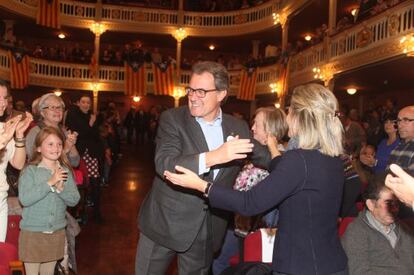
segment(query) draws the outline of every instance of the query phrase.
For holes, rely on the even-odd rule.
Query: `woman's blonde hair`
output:
[[[339,118],[338,105],[338,101],[332,92],[322,85],[314,83],[300,86],[294,89],[289,110],[291,119],[290,125],[292,132],[299,139],[299,148],[306,149],[317,149],[322,153],[331,156],[337,156],[343,153],[343,129],[342,124]]]
[[[261,107],[256,110],[255,115],[257,115],[260,113],[264,114],[263,115],[263,126],[266,133],[270,133],[276,137],[278,141],[281,141],[284,136],[286,135],[288,128],[288,126],[286,120],[286,114],[280,109],[272,107]]]
[[[40,163],[42,159],[42,157],[41,153],[36,150],[42,145],[42,144],[46,138],[50,135],[54,135],[60,139],[62,143],[62,152],[58,160],[61,166],[67,167],[71,172],[72,170],[71,166],[66,155],[63,151],[64,143],[64,137],[62,133],[57,129],[53,127],[43,127],[37,135],[35,139],[32,157],[30,160],[29,164],[36,165]]]

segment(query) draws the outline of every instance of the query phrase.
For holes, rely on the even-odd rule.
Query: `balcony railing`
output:
[[[296,73],[311,69],[316,66],[322,65],[328,62],[332,62],[341,60],[380,46],[385,43],[389,42],[401,36],[414,31],[414,1],[406,1],[388,10],[337,34],[330,38],[330,45],[328,49],[327,43],[321,43],[303,51],[295,55],[292,59],[291,72]]]
[[[30,65],[29,82],[32,85],[48,86],[52,84],[60,86],[54,88],[69,88],[85,90],[90,90],[93,80],[89,72],[89,65],[77,64],[53,61],[35,58],[30,58],[29,67]],[[108,91],[123,91],[124,87],[125,74],[124,67],[110,66],[99,66],[98,80],[100,84],[101,90]],[[279,74],[279,70],[277,65],[263,67],[258,69],[257,84],[256,90],[257,94],[269,92],[269,84],[277,81]],[[0,49],[0,71],[1,75],[9,80],[10,70],[9,58],[5,50]],[[240,80],[240,70],[230,71],[230,84],[231,90],[230,94],[234,94],[238,91]],[[149,64],[146,69],[146,76],[148,92],[152,93],[154,78],[151,66]],[[181,71],[179,79],[179,85],[184,86],[188,85],[190,78],[190,71]]]
[[[102,5],[102,21],[106,22],[109,30],[121,30],[117,24],[124,24],[128,30],[134,31],[145,31],[153,33],[170,33],[172,28],[184,27],[193,28],[191,35],[196,36],[212,36],[211,28],[222,28],[222,32],[215,32],[214,36],[228,36],[236,33],[241,34],[259,31],[271,27],[273,24],[272,14],[281,8],[280,1],[271,0],[259,6],[236,11],[222,12],[190,12],[184,11],[183,24],[178,23],[178,11],[174,10],[156,9],[145,8],[116,5]],[[95,20],[97,13],[97,4],[77,1],[65,0],[60,1],[61,23],[64,25],[88,28],[91,20]],[[36,17],[37,1],[19,0],[7,0],[0,4],[2,6],[23,15],[32,17]],[[252,28],[240,28],[241,25],[245,26],[252,25]]]

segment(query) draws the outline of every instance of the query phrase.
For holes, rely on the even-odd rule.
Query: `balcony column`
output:
[[[172,34],[174,38],[175,38],[177,42],[176,55],[176,85],[178,85],[180,84],[180,80],[181,60],[181,55],[182,45],[182,41],[188,36],[186,30],[182,28],[179,28]]]
[[[96,5],[96,11],[95,18],[98,22],[99,21],[102,19],[102,12],[103,8],[102,4],[102,0],[97,0]]]
[[[286,51],[288,43],[288,34],[289,24],[289,20],[285,19],[285,20],[280,22],[282,27],[282,53]]]
[[[253,40],[252,43],[252,56],[256,59],[258,58],[259,54],[259,46],[261,42],[260,40]]]
[[[335,32],[336,28],[337,10],[337,0],[329,0],[329,22],[328,26],[329,30],[329,34],[333,34]]]
[[[93,113],[96,114],[98,113],[98,100],[99,90],[96,88],[94,88],[93,93]]]
[[[184,0],[179,0],[178,3],[178,23],[179,25],[183,25],[184,23]]]

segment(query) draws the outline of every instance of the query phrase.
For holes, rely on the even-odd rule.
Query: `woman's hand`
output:
[[[163,175],[171,182],[176,185],[182,186],[183,187],[197,190],[201,192],[204,192],[207,185],[207,182],[203,180],[196,174],[190,170],[183,167],[177,165],[175,168],[178,173],[173,173],[166,170]]]
[[[16,129],[16,138],[24,138],[24,134],[27,129],[32,121],[33,121],[33,117],[29,112],[25,112],[26,117],[22,120],[20,120],[21,116],[20,117],[18,120],[18,123]]]
[[[64,184],[64,181],[66,181],[68,176],[67,171],[66,171],[60,167],[56,169],[55,170],[51,177],[47,182],[48,185],[50,186],[54,186],[59,190],[58,188],[62,188],[63,191],[63,189],[62,185]]]
[[[281,155],[281,154],[278,148],[278,143],[277,139],[274,135],[270,134],[268,134],[267,137],[267,143],[266,141],[267,146],[272,158],[274,158]]]
[[[21,118],[21,115],[19,115],[19,116],[6,122],[3,129],[2,133],[0,135],[0,149],[2,149],[7,146],[8,142],[12,139],[16,130],[16,128]]]
[[[68,129],[66,139],[64,147],[64,152],[66,153],[70,151],[76,143],[78,134],[76,131],[72,132],[69,130]]]
[[[94,124],[96,120],[96,115],[95,114],[91,114],[89,122],[89,126],[92,127],[93,127]]]

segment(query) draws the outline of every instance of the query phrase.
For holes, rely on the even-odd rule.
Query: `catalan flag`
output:
[[[241,74],[239,91],[237,95],[237,98],[243,100],[254,100],[255,98],[255,94],[257,75],[257,69],[252,67],[245,69],[242,70]]]
[[[44,26],[57,29],[60,28],[60,0],[38,0],[38,6],[36,23]]]
[[[154,82],[154,94],[157,95],[170,95],[172,96],[174,92],[174,67],[173,65],[168,63],[169,62],[161,62],[163,63],[154,64],[153,62],[152,68],[153,66]]]
[[[126,95],[135,96],[144,96],[146,93],[146,78],[145,67],[144,63],[133,62],[131,63],[125,62],[124,69],[125,67],[125,93]]]
[[[23,89],[28,86],[29,82],[29,57],[24,53],[17,51],[9,51],[10,69],[10,76],[11,88],[16,89]]]

